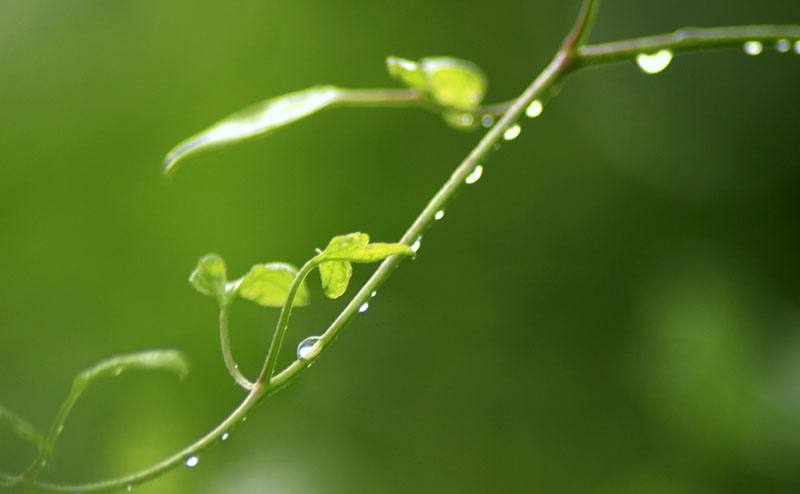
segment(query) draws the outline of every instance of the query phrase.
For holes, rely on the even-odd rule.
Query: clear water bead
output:
[[[781,53],[785,53],[791,50],[791,42],[787,39],[782,39],[777,41],[775,46],[777,51]]]
[[[436,220],[441,220],[444,216],[445,214],[443,210],[440,210],[435,213],[434,218]]]
[[[636,63],[642,71],[648,74],[655,74],[664,70],[671,62],[673,58],[673,53],[669,50],[664,49],[659,51],[654,54],[645,54],[643,53],[636,56]]]
[[[800,41],[796,41],[798,42],[795,42],[794,49],[795,53],[800,54]]]
[[[229,434],[228,432],[224,432],[221,436],[221,440],[224,441],[225,441],[229,438]]]
[[[370,295],[370,297],[374,298],[377,294],[377,292],[376,291],[372,291]]]
[[[489,115],[485,115],[482,119],[481,122],[484,127],[490,127],[494,122],[494,121],[493,117]]]
[[[537,99],[532,102],[527,108],[525,114],[529,117],[534,118],[540,116],[543,111],[543,106],[541,101]]]
[[[369,304],[368,302],[364,302],[359,306],[358,311],[360,313],[364,313],[368,310],[369,306]]]
[[[415,253],[420,249],[421,245],[421,238],[423,237],[420,237],[415,240],[410,247],[410,252]]]
[[[318,344],[321,338],[317,336],[312,336],[307,338],[306,338],[300,342],[297,348],[297,357],[302,360],[310,359],[317,355],[321,349],[321,346]]]
[[[512,140],[516,138],[521,132],[521,127],[518,125],[514,125],[506,130],[503,136],[505,140]]]
[[[744,44],[744,51],[749,55],[753,56],[761,54],[763,50],[763,46],[761,42],[757,41],[749,41]]]
[[[196,455],[192,455],[187,458],[185,462],[186,466],[191,468],[196,466],[198,464],[199,460],[197,456]]]
[[[465,179],[465,184],[473,184],[478,181],[481,177],[484,168],[480,165],[478,165],[474,168],[473,172],[468,175]]]

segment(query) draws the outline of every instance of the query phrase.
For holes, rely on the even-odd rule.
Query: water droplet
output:
[[[224,441],[225,441],[229,438],[229,434],[228,432],[224,432],[221,436],[221,440]]]
[[[781,39],[776,42],[776,50],[781,53],[785,53],[791,50],[791,42],[787,39]]]
[[[800,41],[796,41],[794,47],[794,51],[798,54],[800,54]]]
[[[436,220],[441,220],[444,216],[445,214],[443,210],[440,210],[435,213],[434,218]]]
[[[474,168],[473,172],[468,175],[465,179],[465,184],[473,184],[478,181],[481,177],[484,168],[480,165],[478,165]]]
[[[489,127],[493,124],[494,120],[492,116],[488,115],[486,115],[482,118],[481,122],[484,127]]]
[[[377,292],[376,291],[372,291],[370,295],[373,299],[377,294]]]
[[[465,126],[471,126],[474,120],[473,116],[469,114],[462,114],[459,118],[460,125],[461,124]]]
[[[647,54],[641,53],[636,56],[636,63],[642,71],[648,74],[654,74],[662,71],[671,63],[674,54],[669,50],[664,49],[659,51],[654,54]]]
[[[543,110],[543,106],[541,101],[537,99],[530,104],[526,110],[526,116],[533,118],[537,117],[541,114]]]
[[[247,420],[247,416],[246,416],[242,418],[242,422],[246,422]]]
[[[759,55],[763,50],[763,46],[761,42],[757,41],[749,41],[744,44],[744,49],[747,54],[752,56]]]
[[[417,252],[421,246],[421,238],[423,237],[420,237],[415,240],[410,247],[410,251],[413,253]]]
[[[300,342],[297,348],[297,358],[304,360],[309,359],[314,357],[318,354],[321,349],[321,345],[318,344],[321,338],[317,336],[311,336],[306,338]]]
[[[186,466],[191,468],[196,466],[198,464],[199,460],[197,456],[196,455],[192,455],[188,457],[187,458],[185,462]]]
[[[512,140],[516,138],[520,133],[522,128],[518,125],[514,125],[506,130],[503,136],[505,140]]]
[[[364,313],[368,310],[369,306],[369,304],[368,302],[364,302],[359,306],[358,311],[360,313]]]

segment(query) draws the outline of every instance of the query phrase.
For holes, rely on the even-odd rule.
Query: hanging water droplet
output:
[[[297,357],[302,360],[310,359],[314,357],[318,354],[321,349],[321,345],[318,344],[321,338],[317,336],[311,336],[306,338],[300,342],[297,348]]]
[[[444,216],[445,214],[443,210],[440,210],[435,213],[434,218],[436,220],[441,220]]]
[[[757,41],[749,41],[744,44],[744,50],[747,54],[752,56],[759,55],[763,50],[763,46],[761,42]]]
[[[369,306],[369,304],[368,302],[364,302],[359,306],[358,311],[360,313],[364,313],[368,310]]]
[[[229,434],[228,432],[224,432],[221,436],[221,440],[224,441],[225,441],[229,438]]]
[[[370,295],[373,299],[377,294],[377,292],[376,291],[372,291]]]
[[[780,53],[785,53],[791,50],[791,42],[787,39],[781,39],[776,42],[776,50]]]
[[[505,140],[512,140],[516,138],[520,133],[522,128],[518,125],[514,125],[506,130],[503,136]]]
[[[195,455],[190,455],[186,460],[185,462],[186,466],[191,468],[196,466],[198,464],[199,460],[197,456]]]
[[[478,181],[481,177],[484,168],[480,165],[478,165],[474,168],[473,172],[468,175],[465,179],[465,184],[473,184]]]
[[[421,246],[421,238],[423,237],[420,237],[415,240],[410,247],[410,251],[413,253],[417,252]]]
[[[541,101],[537,99],[532,102],[526,109],[526,116],[533,118],[538,117],[543,111],[543,106]]]
[[[669,50],[664,49],[659,51],[654,54],[638,54],[636,57],[636,63],[643,72],[650,74],[658,73],[664,70],[670,63],[673,57],[673,53]]]
[[[468,114],[462,114],[459,118],[459,123],[465,126],[469,126],[473,124],[474,119],[472,115]]]
[[[481,120],[482,125],[485,127],[489,127],[492,125],[494,121],[493,117],[489,115],[485,115]]]
[[[795,53],[800,54],[800,41],[796,41],[798,42],[795,42],[794,49]]]

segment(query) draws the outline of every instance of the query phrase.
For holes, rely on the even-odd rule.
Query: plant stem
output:
[[[677,52],[739,45],[745,41],[769,42],[785,38],[800,38],[800,26],[763,26],[708,29],[684,29],[672,34],[583,47],[576,44],[587,36],[597,2],[585,0],[578,20],[556,55],[547,67],[513,103],[489,107],[496,111],[504,110],[504,115],[484,136],[430,201],[402,237],[401,243],[412,245],[434,223],[436,212],[445,208],[478,165],[486,161],[502,140],[504,132],[519,121],[528,105],[577,69],[631,59],[639,53],[667,49]],[[295,295],[302,281],[316,265],[316,258],[312,258],[299,271],[291,287],[287,302],[283,309],[259,378],[241,404],[217,426],[193,443],[152,467],[126,476],[99,482],[79,485],[64,485],[38,481],[24,474],[18,478],[0,474],[0,480],[11,481],[44,491],[55,492],[90,492],[119,489],[146,481],[184,462],[219,440],[222,434],[232,429],[259,403],[294,380],[332,343],[345,327],[358,313],[358,307],[370,298],[370,294],[384,283],[401,261],[404,256],[391,256],[383,262],[323,334],[318,344],[321,348],[308,359],[295,361],[278,374],[274,375],[277,359],[287,326]],[[405,104],[418,102],[409,91],[381,91],[351,91],[352,100],[342,103],[366,106],[386,106],[384,98],[390,98],[394,104],[406,97]],[[57,418],[49,437],[61,422]],[[69,402],[69,397],[58,417],[62,416]],[[491,113],[484,108],[479,113]]]
[[[226,367],[237,384],[248,391],[253,389],[254,384],[250,381],[240,372],[231,352],[228,324],[230,306],[233,300],[233,296],[230,296],[225,300],[220,301],[219,316],[220,340],[221,350]]]

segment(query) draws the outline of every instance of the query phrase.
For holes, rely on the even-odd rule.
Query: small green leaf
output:
[[[196,268],[191,274],[189,280],[192,285],[202,294],[214,297],[221,301],[226,298],[226,291],[225,287],[227,282],[225,261],[219,255],[211,253],[204,256],[199,260]]]
[[[443,57],[431,57],[420,60],[420,67],[425,76],[429,93],[437,103],[443,106],[469,109],[477,106],[483,100],[487,87],[486,77],[480,68],[472,62],[455,58]]]
[[[326,259],[355,262],[367,263],[379,261],[393,255],[412,255],[410,247],[404,244],[394,243],[369,243],[369,236],[364,233],[350,233],[352,234],[334,237],[330,242],[328,246],[320,255],[321,259]]]
[[[352,274],[352,266],[350,262],[344,261],[328,261],[319,265],[320,276],[323,289],[327,297],[334,299],[339,297],[344,294],[348,286],[350,278]]]
[[[179,160],[190,154],[219,146],[233,143],[262,134],[310,115],[328,106],[341,97],[341,90],[332,86],[317,86],[308,89],[291,93],[253,105],[224,119],[202,132],[180,143],[169,152],[165,160],[164,167],[165,172],[171,171]]]
[[[386,58],[387,69],[390,75],[408,87],[420,91],[425,91],[427,84],[427,80],[418,63],[410,60],[398,57],[391,56]]]
[[[123,372],[134,369],[141,370],[166,370],[176,374],[181,380],[188,374],[189,366],[187,357],[181,351],[170,349],[157,349],[111,357],[80,373],[76,378],[76,387],[82,388],[99,379],[118,376]]]
[[[35,444],[40,448],[42,447],[45,437],[38,429],[19,416],[4,407],[0,404],[0,421],[4,421],[8,423],[14,432],[22,438]]]
[[[297,269],[290,265],[281,263],[258,264],[252,267],[249,273],[243,277],[239,285],[238,294],[263,306],[274,307],[281,307],[286,304],[289,289],[297,274]],[[300,306],[309,304],[309,292],[305,283],[301,283],[294,299],[294,306]]]

